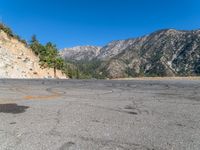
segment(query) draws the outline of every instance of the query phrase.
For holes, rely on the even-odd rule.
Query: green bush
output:
[[[0,23],[0,30],[4,31],[8,36],[16,39],[21,42],[27,46],[27,42],[24,40],[20,38],[21,37],[13,33],[13,31],[8,27],[4,24],[2,23]]]
[[[14,35],[11,29],[5,25],[1,23],[0,24],[0,30],[2,30],[11,37],[14,37]]]

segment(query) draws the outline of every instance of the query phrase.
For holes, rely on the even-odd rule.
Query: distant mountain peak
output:
[[[63,51],[62,49],[60,54],[63,58],[67,59],[74,60],[81,60],[86,59],[90,60],[96,57],[100,52],[101,47],[94,46],[90,46],[89,45],[85,46],[78,46],[70,48],[64,48]]]

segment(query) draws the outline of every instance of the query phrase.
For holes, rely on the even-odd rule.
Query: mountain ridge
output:
[[[199,75],[200,71],[200,30],[186,30],[166,29],[162,29],[140,37],[136,38],[129,38],[125,40],[116,40],[109,43],[105,46],[100,49],[100,52],[94,59],[102,60],[102,66],[95,71],[106,72],[106,76],[110,78],[115,78],[141,76],[178,76]]]
[[[80,60],[84,59],[88,59],[90,60],[94,58],[99,54],[101,47],[95,46],[91,46],[88,45],[84,46],[77,46],[70,48],[65,48],[62,50],[61,50],[60,54],[63,58],[68,59]]]
[[[87,47],[100,48],[100,52],[102,53],[104,49],[110,45],[120,42],[134,41],[135,40],[140,39],[145,37],[150,36],[154,34],[156,34],[169,31],[184,32],[200,32],[200,29],[188,30],[178,30],[174,28],[163,28],[165,29],[160,29],[156,31],[152,32],[148,34],[136,37],[129,38],[118,40],[113,40],[109,42],[105,45],[101,47],[101,46],[86,45],[80,46],[76,46],[72,47],[64,48],[60,50],[61,52],[61,56],[64,57],[64,54],[63,54],[65,50],[68,50],[76,48],[80,48],[80,49],[84,50],[85,46],[87,49]],[[100,54],[95,57],[98,59],[104,59],[99,56],[104,54],[102,54]],[[122,51],[121,49],[120,52],[116,53],[115,55],[116,55]],[[76,56],[74,56],[74,59],[76,59]],[[95,58],[94,56],[93,58]],[[71,59],[70,57],[69,59]]]

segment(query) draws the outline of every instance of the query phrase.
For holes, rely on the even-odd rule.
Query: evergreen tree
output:
[[[33,35],[30,42],[30,47],[34,52],[35,54],[39,56],[40,60],[40,63],[41,67],[46,68],[53,68],[54,70],[54,76],[56,79],[56,71],[57,69],[64,70],[64,60],[61,58],[59,56],[58,49],[57,51],[56,45],[55,45],[50,42],[49,42],[44,46],[41,44],[40,44],[35,35]]]
[[[39,55],[42,50],[44,47],[40,44],[35,35],[32,36],[29,46],[30,44],[30,47],[36,55]]]

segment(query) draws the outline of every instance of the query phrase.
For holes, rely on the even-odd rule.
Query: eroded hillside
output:
[[[43,69],[40,67],[39,58],[33,53],[31,49],[29,49],[26,45],[15,38],[9,36],[2,30],[0,30],[0,78],[54,78],[54,73],[53,69]],[[64,74],[63,75],[61,71],[57,70],[57,77],[60,78],[66,78]]]
[[[162,30],[158,31],[146,36],[132,40],[135,41],[120,53],[114,57],[109,60],[106,64],[104,68],[107,72],[109,77],[114,78],[124,77],[145,76],[194,76],[200,74],[200,30],[188,31],[182,31],[170,29],[168,30]]]

